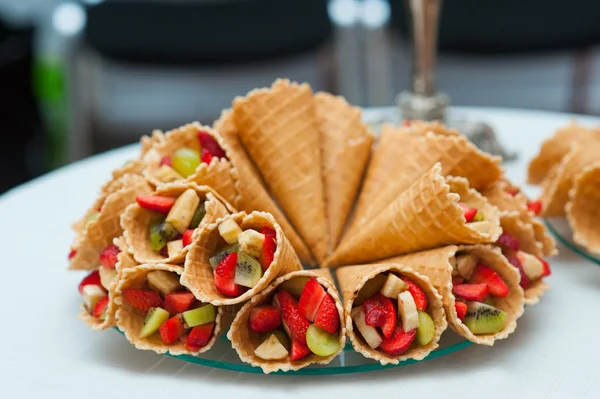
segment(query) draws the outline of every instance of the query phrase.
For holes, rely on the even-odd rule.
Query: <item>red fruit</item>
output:
[[[115,245],[110,245],[104,249],[102,253],[99,255],[99,259],[103,267],[107,269],[114,269],[116,265],[117,261],[117,256],[120,252],[120,249]]]
[[[541,278],[545,277],[551,274],[551,270],[548,262],[543,259],[540,257],[536,256],[536,258],[542,262],[543,266],[543,272],[541,276],[539,277]]]
[[[105,296],[97,302],[94,308],[92,313],[93,317],[98,318],[103,314],[106,309],[108,304],[109,298],[108,296]]]
[[[291,347],[290,356],[290,360],[293,361],[299,360],[305,357],[311,353],[311,351],[306,344],[301,342],[298,340],[292,340]]]
[[[530,288],[530,281],[525,272],[523,267],[521,263],[517,257],[513,255],[507,257],[508,261],[519,270],[521,277],[520,282],[520,286],[524,289],[526,289]]]
[[[73,249],[71,249],[68,256],[68,260],[71,260],[77,253],[77,251]]]
[[[196,352],[198,351],[208,343],[211,337],[215,322],[211,322],[205,324],[193,327],[184,342],[186,347],[191,351]]]
[[[213,136],[211,136],[208,132],[202,131],[198,131],[198,138],[202,147],[202,149],[207,151],[213,156],[220,158],[226,158],[226,155],[222,148],[219,145]]]
[[[335,333],[339,330],[340,324],[340,319],[338,310],[332,297],[328,294],[326,294],[317,313],[315,317],[314,324],[324,330],[330,333]]]
[[[207,163],[205,164],[210,164],[212,160],[213,156],[213,155],[204,148],[202,148],[201,154],[201,158],[202,162]]]
[[[276,231],[273,229],[267,226],[263,227],[262,227],[259,232],[264,235],[268,237],[276,238]]]
[[[489,293],[489,289],[487,284],[462,284],[453,287],[453,291],[454,295],[469,301],[474,301],[481,302],[485,301]]]
[[[170,156],[164,156],[166,157],[162,157],[160,162],[159,166],[166,165],[170,167],[172,167],[172,160]]]
[[[519,189],[515,187],[516,188],[506,188],[505,191],[512,196],[514,196],[520,192],[520,190]]]
[[[396,356],[401,354],[405,352],[410,346],[412,342],[416,337],[417,329],[414,329],[408,332],[404,332],[401,325],[396,325],[392,336],[384,338],[378,349],[380,349],[387,354],[392,356]]]
[[[502,298],[507,296],[509,292],[508,286],[506,284],[499,275],[487,266],[482,264],[478,264],[475,269],[469,282],[471,284],[487,284],[490,294]]]
[[[520,241],[515,237],[509,234],[510,233],[503,232],[501,236],[497,240],[496,244],[506,249],[510,249],[516,251],[520,250]]]
[[[79,292],[82,293],[83,289],[84,286],[92,284],[93,285],[97,285],[101,287],[102,287],[99,272],[98,270],[94,270],[83,279],[79,285]]]
[[[363,302],[363,309],[365,313],[365,321],[367,325],[374,327],[382,327],[385,323],[387,319],[387,312],[381,303],[372,299],[368,299]]]
[[[299,299],[298,310],[301,316],[311,322],[313,322],[324,298],[327,294],[323,287],[317,282],[316,278],[312,277],[306,284]]]
[[[183,246],[185,247],[192,243],[192,236],[195,230],[196,229],[189,229],[185,231],[182,237]]]
[[[214,271],[214,279],[217,290],[225,296],[236,297],[242,294],[245,290],[243,286],[239,285],[234,282],[237,259],[237,251],[224,258]]]
[[[306,332],[311,323],[299,314],[298,308],[298,304],[294,297],[285,290],[280,290],[275,296],[275,300],[274,305],[280,309],[282,318],[289,331],[292,338],[299,341],[304,344],[306,344]]]
[[[408,286],[408,290],[411,294],[415,302],[416,306],[419,311],[425,311],[428,304],[427,297],[424,291],[415,283],[407,278],[401,278]]]
[[[472,208],[463,203],[458,203],[463,209],[465,218],[467,223],[471,222],[474,220],[476,213],[477,215],[477,210],[476,208]]]
[[[195,301],[194,295],[190,292],[174,292],[166,295],[164,302],[164,309],[168,311],[172,315],[184,312],[191,309]]]
[[[536,215],[537,215],[541,212],[542,208],[542,204],[540,200],[536,200],[534,201],[529,201],[527,205],[528,209],[534,213]]]
[[[259,260],[261,264],[263,271],[266,271],[274,260],[274,255],[277,249],[276,240],[274,234],[273,236],[265,234],[265,239],[261,255]]]
[[[263,306],[258,306],[252,309],[249,319],[249,328],[254,331],[259,332],[269,332],[274,330],[281,325],[281,314],[280,310],[273,306],[269,305],[261,305]]]
[[[467,304],[463,302],[456,301],[455,304],[455,308],[457,315],[457,316],[461,321],[465,318],[467,310]]]
[[[186,332],[183,321],[181,315],[175,315],[162,324],[159,329],[159,334],[163,343],[168,345],[174,342],[183,336]]]
[[[452,284],[454,285],[458,285],[463,284],[465,278],[458,276],[452,278]]]
[[[396,326],[397,320],[396,310],[392,301],[388,298],[384,296],[379,292],[371,298],[378,302],[382,305],[386,312],[386,321],[381,327],[383,334],[386,338],[390,338],[393,334]]]
[[[404,121],[403,119],[402,126],[405,127],[409,127],[411,125],[411,121],[407,119],[405,119]]]
[[[148,195],[141,195],[136,198],[137,202],[142,208],[166,214],[168,214],[170,210],[175,203],[176,199],[171,197],[158,196]]]
[[[163,307],[163,302],[159,294],[151,290],[143,289],[125,289],[122,293],[125,302],[131,306],[144,312],[148,312],[151,308],[156,307]]]

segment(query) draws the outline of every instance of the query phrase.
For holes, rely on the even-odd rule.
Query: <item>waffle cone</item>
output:
[[[174,255],[165,258],[153,250],[149,238],[150,225],[157,219],[158,213],[140,207],[137,203],[132,203],[125,211],[121,217],[121,225],[124,231],[124,238],[129,251],[138,263],[154,263],[183,264],[189,248],[185,247]],[[219,218],[235,211],[220,195],[207,186],[200,186],[191,182],[180,181],[159,186],[153,195],[177,197],[190,188],[194,190],[205,204],[206,214],[193,234],[193,238],[199,234],[202,226],[213,223]]]
[[[347,236],[325,264],[327,267],[368,262],[419,250],[455,243],[480,243],[495,242],[500,235],[499,216],[497,209],[489,204],[486,199],[474,190],[469,189],[465,178],[444,178],[441,174],[441,167],[439,162],[409,188],[401,194],[381,212],[352,236]],[[490,224],[489,233],[483,233],[466,223],[462,208],[457,203],[462,200],[469,203],[484,213],[486,219]]]
[[[242,212],[230,215],[202,227],[199,234],[193,238],[185,264],[185,270],[182,276],[181,283],[189,289],[197,298],[215,305],[232,305],[244,302],[263,290],[274,280],[287,273],[302,269],[302,266],[293,248],[285,236],[280,226],[276,222],[271,214],[256,211],[249,214]],[[217,226],[224,220],[229,218],[234,219],[243,230],[250,229],[259,230],[263,227],[268,226],[276,231],[277,239],[277,249],[275,253],[273,262],[255,286],[236,298],[225,297],[217,289],[214,282],[214,272],[208,260],[214,255],[218,245],[222,242]]]
[[[233,107],[235,120],[242,142],[264,178],[270,191],[281,206],[295,228],[308,245],[317,261],[321,261],[326,257],[328,244],[325,202],[321,170],[321,149],[320,136],[315,115],[312,91],[307,84],[298,85],[287,80],[277,80],[271,88],[251,91],[246,97],[235,99]]]
[[[343,295],[346,331],[355,351],[360,353],[367,358],[373,359],[383,364],[396,364],[409,359],[422,360],[434,350],[439,347],[438,343],[442,333],[446,330],[447,326],[442,297],[434,287],[428,277],[418,273],[405,265],[391,263],[373,264],[357,266],[349,266],[337,269],[336,274]],[[411,347],[400,356],[391,356],[377,349],[372,349],[354,329],[351,313],[355,299],[361,289],[367,281],[382,273],[391,272],[399,276],[406,277],[420,286],[426,294],[428,301],[428,313],[432,318],[435,328],[434,338],[427,345],[419,347]]]
[[[600,202],[600,162],[587,167],[576,177],[574,185],[570,192],[570,200],[567,205],[566,210],[568,220],[573,232],[573,240],[578,244],[583,246],[591,252],[596,254],[600,254],[600,230],[598,226],[600,223],[600,211],[598,205]]]
[[[346,337],[346,331],[343,321],[340,325],[339,338],[339,350],[330,356],[322,357],[312,353],[306,357],[298,361],[291,362],[289,358],[281,360],[264,360],[254,354],[255,350],[261,343],[258,335],[248,329],[248,322],[252,309],[261,304],[269,303],[278,286],[285,281],[298,277],[316,277],[318,281],[334,299],[342,322],[344,318],[344,310],[330,273],[325,269],[318,270],[301,270],[288,273],[280,277],[250,299],[241,309],[236,316],[227,335],[242,361],[256,367],[260,367],[265,374],[277,371],[283,371],[298,370],[312,364],[327,364],[341,353],[345,345]]]
[[[215,128],[222,136],[227,143],[231,154],[231,161],[236,169],[239,177],[236,182],[236,190],[238,194],[235,203],[237,208],[248,213],[255,211],[264,211],[272,214],[281,227],[303,264],[312,266],[316,264],[309,250],[305,243],[273,200],[267,191],[258,171],[244,149],[239,139],[231,110],[225,110],[219,120],[215,122]]]
[[[134,203],[137,196],[151,193],[151,188],[141,176],[128,174],[121,177],[112,184],[110,192],[102,192],[94,205],[87,213],[86,217],[99,208],[101,209],[96,219],[88,222],[85,227],[81,226],[81,233],[77,235],[72,247],[76,252],[75,256],[71,259],[69,268],[75,270],[90,270],[99,266],[99,254],[112,243],[114,238],[121,236],[123,231],[119,222],[122,213],[130,204]]]
[[[337,97],[328,93],[320,92],[314,96],[315,109],[321,135],[322,151],[322,162],[325,190],[326,205],[329,234],[329,251],[333,250],[337,244],[342,232],[358,191],[369,157],[374,138],[366,125],[361,122],[361,110],[348,104],[343,97]]]
[[[183,268],[178,266],[163,264],[144,264],[131,268],[122,271],[120,280],[116,289],[114,302],[118,308],[116,315],[118,328],[124,333],[126,337],[138,350],[150,350],[160,354],[168,352],[172,355],[189,355],[193,356],[208,351],[226,330],[234,316],[234,309],[227,307],[218,307],[213,334],[207,345],[201,348],[199,352],[192,352],[186,348],[181,339],[169,345],[165,344],[157,334],[144,338],[139,338],[139,333],[144,324],[145,314],[127,304],[123,299],[122,294],[123,290],[130,288],[139,289],[145,287],[147,275],[151,272],[157,270],[169,271],[181,275]]]
[[[124,165],[112,171],[113,181],[118,179],[127,174],[143,175],[143,171],[146,166],[144,163],[139,160],[131,160]]]
[[[470,245],[468,246],[448,246],[426,251],[417,252],[383,261],[384,262],[398,262],[409,266],[417,272],[428,276],[432,283],[442,296],[446,315],[450,327],[461,336],[477,344],[492,346],[496,340],[507,338],[516,328],[518,319],[524,311],[524,293],[519,284],[520,276],[516,268],[510,265],[497,247],[486,245]],[[501,277],[509,287],[509,295],[505,298],[497,299],[496,307],[507,313],[506,325],[504,329],[494,334],[486,334],[474,335],[458,318],[455,308],[455,298],[452,292],[452,268],[453,258],[458,252],[465,253],[472,253],[478,257]]]

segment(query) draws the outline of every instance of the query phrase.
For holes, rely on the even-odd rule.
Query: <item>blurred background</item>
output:
[[[345,96],[352,103],[367,107],[392,105],[398,92],[409,88],[411,66],[405,3],[400,0],[0,0],[0,131],[4,139],[1,158],[0,192],[62,165],[102,151],[137,141],[139,137],[156,129],[166,130],[194,120],[209,124],[238,96],[255,87],[269,85],[277,76],[310,83],[315,90],[327,90]],[[446,0],[441,14],[437,79],[439,89],[449,94],[453,105],[516,107],[593,114],[600,114],[600,3],[595,0],[486,0]]]

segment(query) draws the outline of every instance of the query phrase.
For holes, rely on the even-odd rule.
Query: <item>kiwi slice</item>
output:
[[[214,271],[214,269],[216,269],[223,259],[232,253],[237,252],[238,252],[240,248],[239,243],[235,243],[227,246],[219,251],[218,253],[209,259],[209,262]]]
[[[199,225],[206,214],[205,202],[202,202],[197,208],[193,216],[189,226],[188,228],[191,229],[196,229]]]
[[[165,247],[168,242],[174,239],[179,235],[179,231],[171,224],[166,222],[161,222],[150,225],[150,236],[151,246],[153,250],[158,252]]]
[[[144,338],[149,336],[157,332],[162,324],[169,319],[169,312],[159,307],[155,307],[150,309],[147,314],[142,328],[139,337]]]
[[[244,252],[238,252],[234,283],[250,288],[254,287],[263,275],[263,271],[259,262]]]
[[[214,305],[210,304],[207,304],[201,307],[183,312],[183,318],[187,327],[191,328],[196,326],[205,324],[214,321],[216,318],[216,311]]]
[[[478,302],[468,302],[467,312],[463,322],[473,334],[491,334],[499,332],[505,327],[506,319],[506,313],[492,306]]]

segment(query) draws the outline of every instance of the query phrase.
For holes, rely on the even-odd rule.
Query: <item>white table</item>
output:
[[[66,257],[73,234],[69,227],[93,201],[100,185],[108,178],[111,170],[136,154],[136,148],[131,146],[94,157],[58,170],[15,189],[0,198],[0,220],[6,230],[0,284],[3,302],[0,306],[0,340],[3,344],[0,360],[0,398],[46,399],[189,398],[253,398],[294,397],[427,398],[600,398],[599,330],[600,267],[559,246],[562,254],[552,261],[553,274],[548,281],[553,287],[537,306],[527,308],[514,335],[490,348],[474,345],[448,356],[386,371],[338,376],[265,376],[210,369],[135,349],[115,329],[99,333],[90,330],[74,316],[79,312],[80,298],[76,288],[83,274],[66,271]],[[509,177],[519,184],[525,182],[525,164],[537,150],[542,139],[570,120],[570,115],[513,110],[460,108],[454,110],[470,117],[484,119],[495,127],[506,146],[520,152],[519,161],[505,166]],[[597,119],[581,118],[582,123],[599,123]]]

